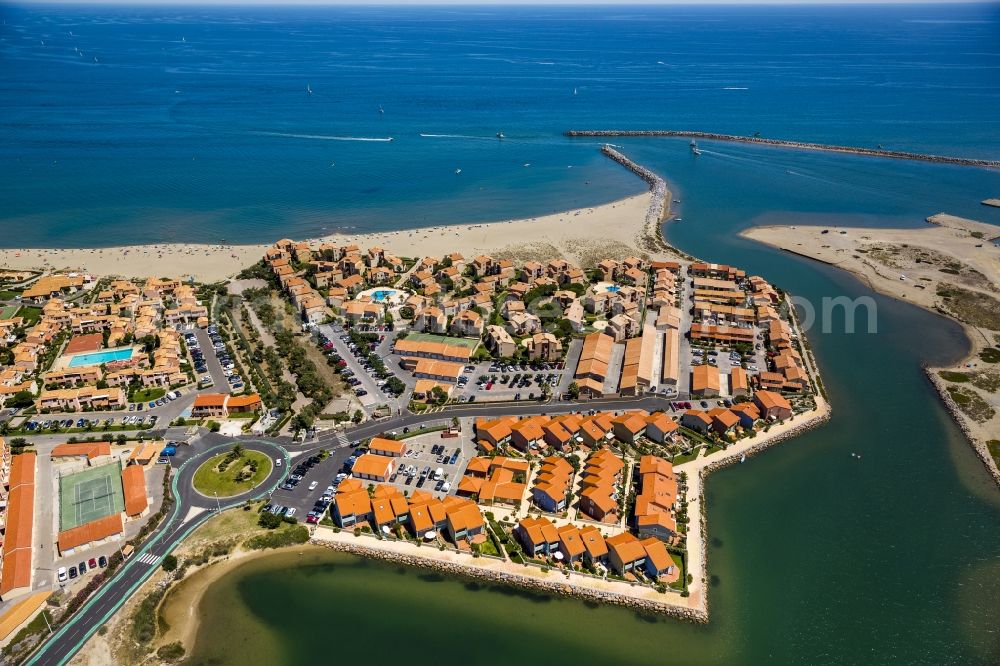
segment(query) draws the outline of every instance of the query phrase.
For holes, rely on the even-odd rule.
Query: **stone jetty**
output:
[[[720,141],[849,154],[896,159],[988,168],[1000,168],[1000,160],[994,160],[947,156],[869,148],[844,146],[756,137],[681,130],[567,130],[564,135],[571,137],[669,137]]]
[[[645,167],[638,164],[610,145],[605,144],[602,148],[602,153],[611,159],[625,167],[640,177],[649,185],[652,196],[643,227],[644,238],[641,243],[646,250],[655,251],[664,247],[650,247],[657,244],[664,245],[663,237],[660,231],[660,225],[664,218],[669,212],[669,204],[672,196],[664,179]]]

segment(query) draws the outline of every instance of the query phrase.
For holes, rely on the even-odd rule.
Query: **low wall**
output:
[[[701,611],[626,595],[574,585],[564,581],[547,580],[484,568],[473,565],[467,565],[383,550],[359,544],[340,541],[312,540],[312,544],[355,555],[437,571],[451,575],[466,577],[548,594],[625,607],[636,611],[666,615],[695,623],[708,623],[707,613]],[[552,573],[556,577],[562,574]]]

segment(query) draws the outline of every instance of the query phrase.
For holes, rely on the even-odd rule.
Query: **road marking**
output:
[[[156,563],[160,558],[152,553],[146,553],[139,558],[139,562],[144,564],[151,565]]]

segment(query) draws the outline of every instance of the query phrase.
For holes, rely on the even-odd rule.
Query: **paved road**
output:
[[[176,470],[172,486],[176,501],[173,511],[154,534],[77,613],[48,640],[26,663],[32,665],[58,665],[67,663],[82,646],[141,585],[156,569],[164,557],[168,554],[193,530],[216,513],[218,508],[225,509],[239,506],[248,499],[265,495],[273,489],[281,479],[289,458],[287,452],[275,443],[265,440],[246,440],[240,442],[245,448],[260,451],[270,456],[282,456],[286,462],[281,468],[273,466],[271,473],[264,483],[255,490],[220,502],[195,491],[191,482],[195,471],[209,457],[225,450],[233,444],[231,440],[216,436],[208,440],[209,446],[196,452],[185,451],[187,459]]]
[[[594,409],[616,411],[635,409],[651,410],[668,408],[667,400],[653,396],[632,398],[606,398],[573,402],[455,405],[433,414],[407,414],[361,424],[346,431],[324,433],[302,444],[292,444],[289,438],[237,440],[245,447],[285,458],[283,467],[274,467],[265,482],[254,491],[226,500],[216,507],[216,500],[196,492],[191,482],[195,471],[202,462],[238,441],[215,434],[207,435],[190,447],[180,447],[173,464],[177,466],[172,485],[176,505],[168,518],[102,588],[28,660],[29,666],[66,664],[90,637],[110,618],[155,570],[164,556],[168,554],[193,530],[216,513],[217,508],[224,510],[242,505],[248,499],[270,495],[282,503],[307,509],[326,486],[323,482],[345,459],[352,444],[383,432],[451,421],[452,417],[497,417],[503,415],[555,414]],[[333,451],[331,457],[314,471],[314,478],[322,483],[313,493],[308,491],[308,480],[293,491],[274,491],[287,472],[289,463],[322,449]]]

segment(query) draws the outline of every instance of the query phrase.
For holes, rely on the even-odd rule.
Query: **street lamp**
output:
[[[217,493],[217,491],[213,491],[217,504],[217,512],[221,514],[221,507]]]

